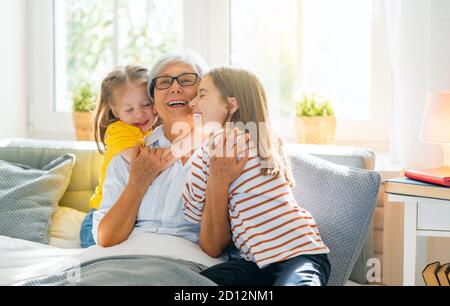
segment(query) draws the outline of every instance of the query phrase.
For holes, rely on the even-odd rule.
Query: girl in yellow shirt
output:
[[[102,82],[96,110],[95,121],[95,138],[99,151],[104,155],[104,159],[100,175],[100,181],[95,193],[91,199],[89,212],[82,224],[80,232],[81,247],[86,248],[96,244],[92,235],[92,223],[93,213],[99,208],[102,198],[102,188],[109,162],[118,154],[130,162],[133,149],[138,143],[145,145],[145,137],[149,136],[153,127],[157,121],[157,116],[152,99],[148,97],[147,90],[149,79],[149,72],[146,68],[139,66],[127,66],[115,70],[109,74]]]

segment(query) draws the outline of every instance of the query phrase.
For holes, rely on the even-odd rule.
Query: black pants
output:
[[[255,263],[247,261],[243,259],[226,262],[209,268],[201,272],[202,275],[208,278],[220,286],[326,286],[328,282],[331,269],[327,254],[321,254],[319,255],[302,255],[283,262],[272,264],[267,267],[260,269]]]

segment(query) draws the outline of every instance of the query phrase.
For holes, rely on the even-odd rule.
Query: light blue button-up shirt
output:
[[[183,219],[182,205],[182,194],[191,166],[191,159],[184,166],[181,161],[177,162],[158,176],[150,186],[142,201],[137,217],[136,224],[131,236],[141,233],[157,233],[178,236],[193,242],[198,243],[200,229],[199,225],[195,225],[188,222]],[[102,219],[105,215],[115,204],[123,192],[128,182],[130,167],[129,163],[122,156],[118,155],[111,160],[108,167],[105,180],[103,186],[103,197],[99,209],[93,214],[93,238],[97,242],[98,227]],[[152,148],[167,148],[171,146],[170,141],[165,137],[163,127],[159,126],[147,139],[147,145]]]

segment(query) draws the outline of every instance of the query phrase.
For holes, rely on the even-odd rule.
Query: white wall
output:
[[[26,0],[0,0],[0,117],[0,138],[27,137],[27,98],[26,69],[27,65],[26,46]]]

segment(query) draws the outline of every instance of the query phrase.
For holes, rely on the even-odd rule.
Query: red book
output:
[[[427,182],[431,183],[445,186],[450,187],[450,167],[446,166],[445,167],[428,169],[416,170],[408,170],[405,172],[405,176],[411,179]]]

